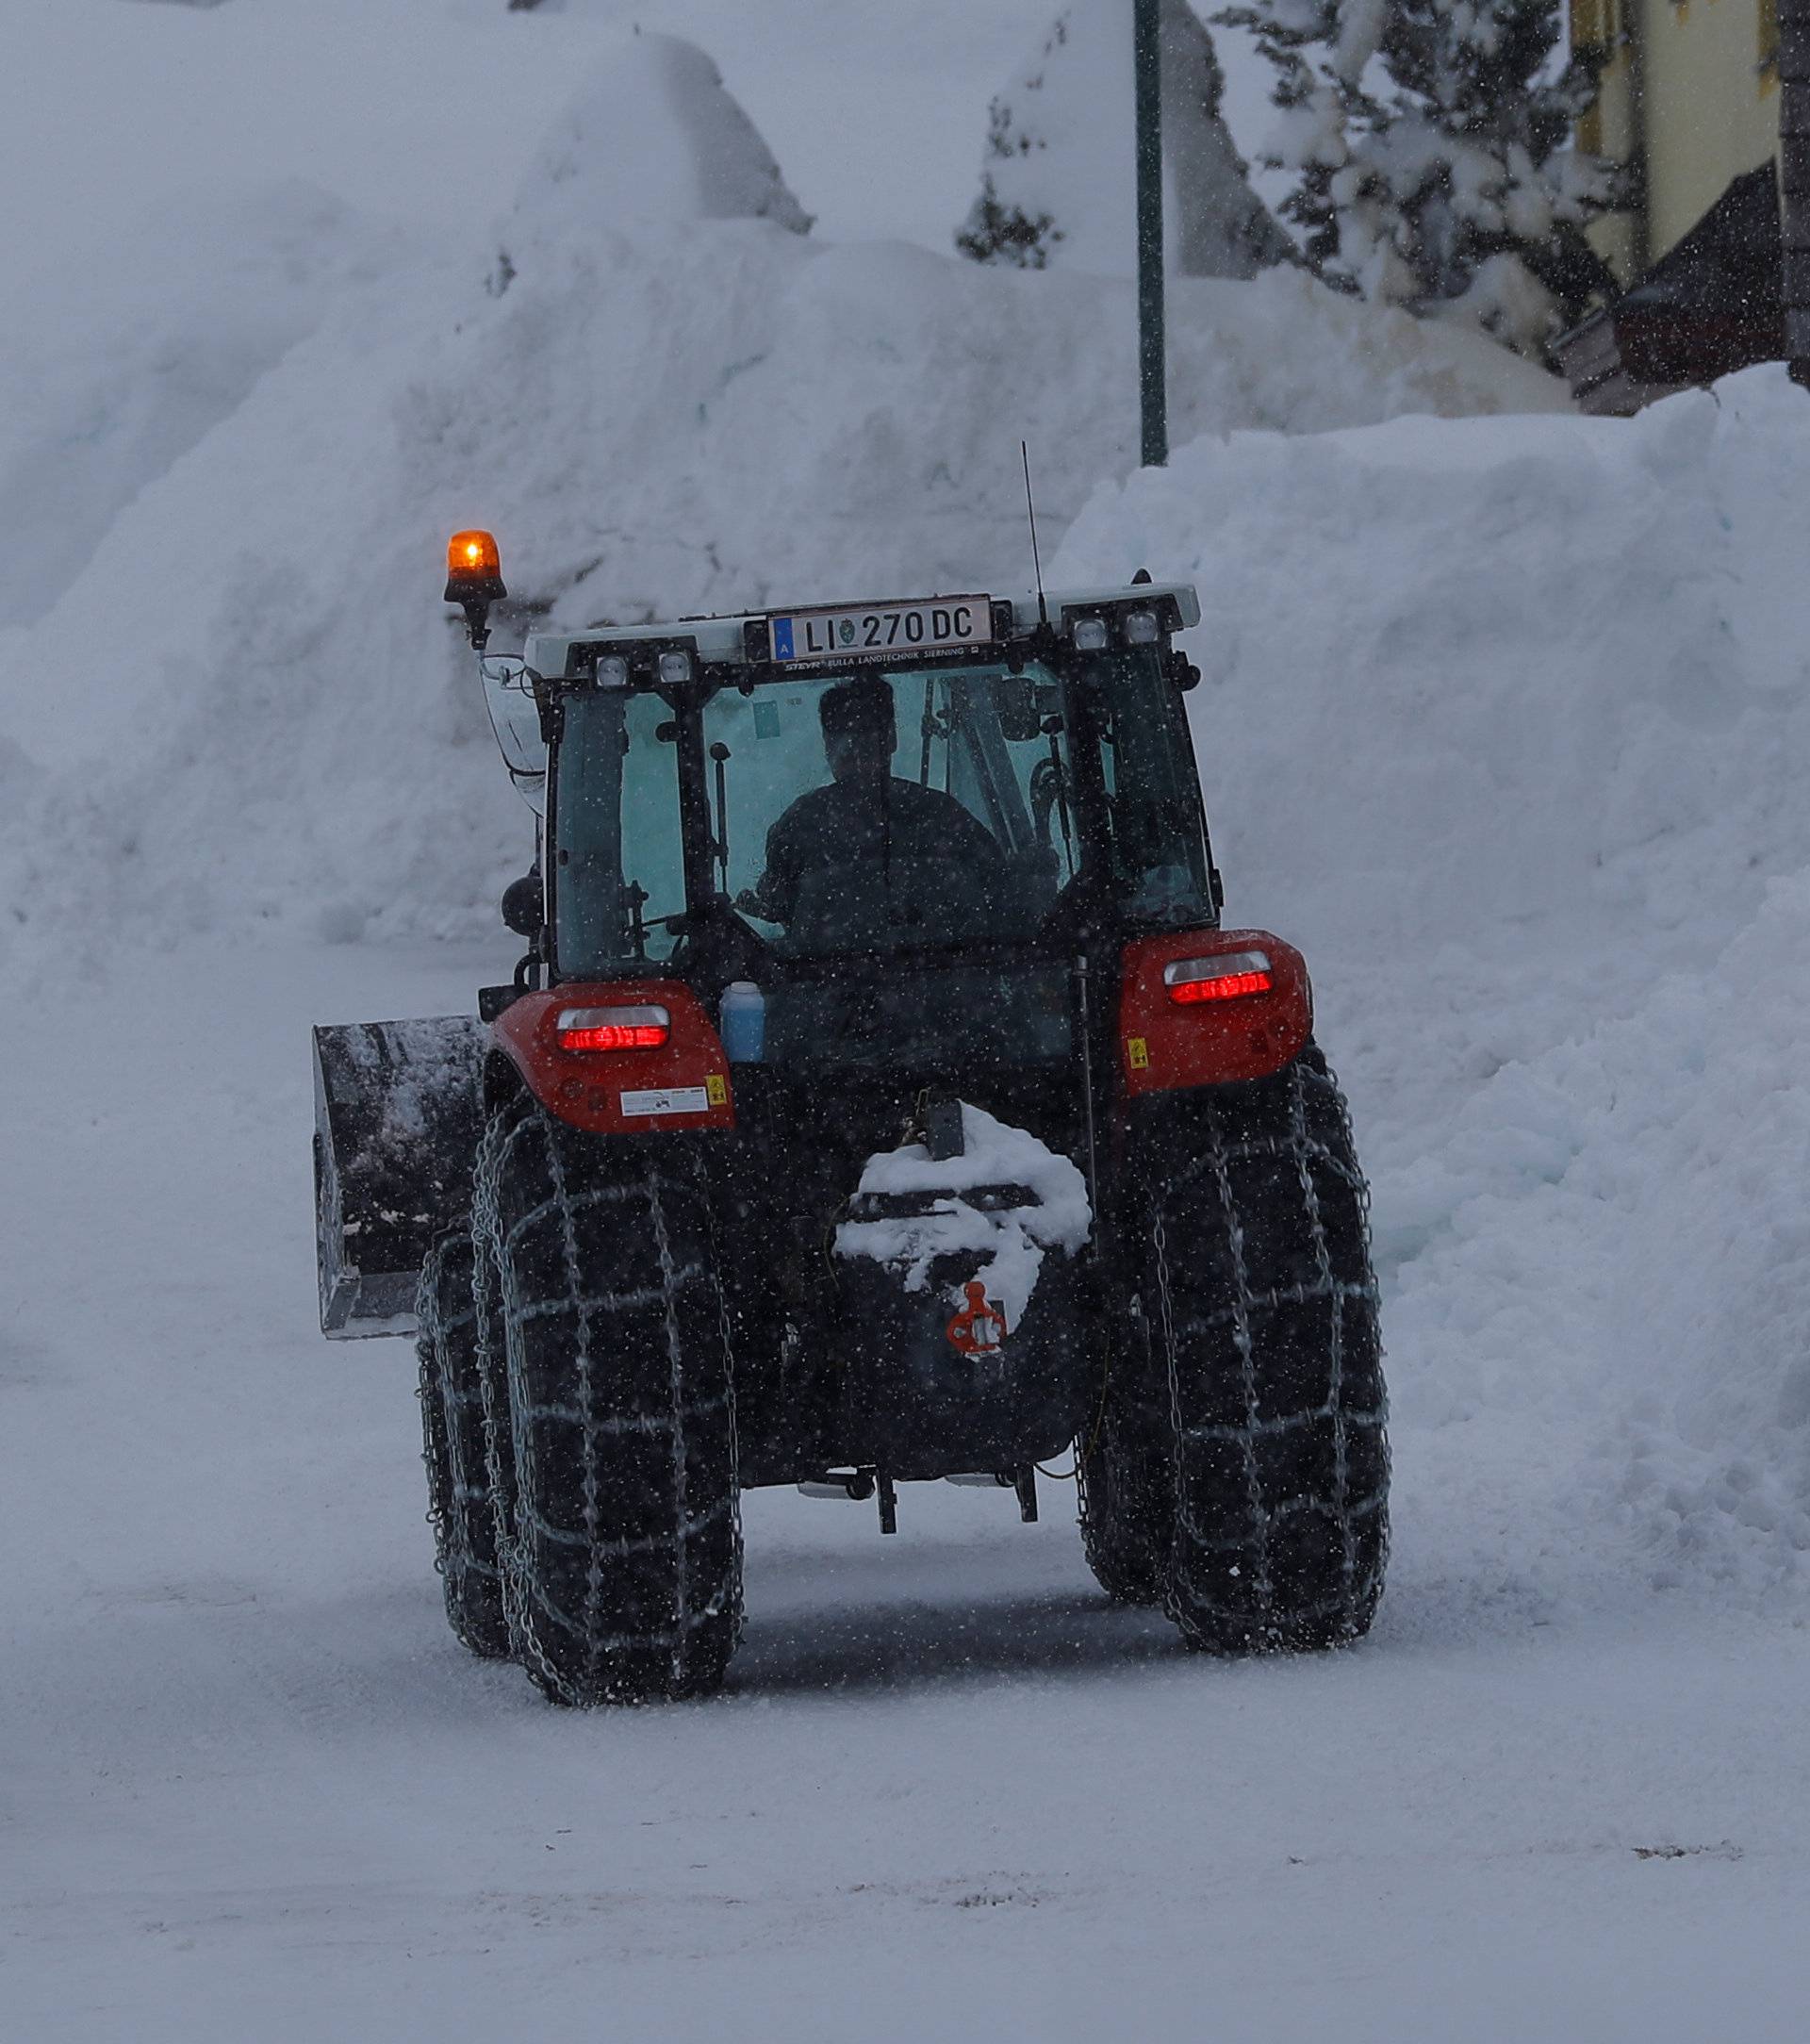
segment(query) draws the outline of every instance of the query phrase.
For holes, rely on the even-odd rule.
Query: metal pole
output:
[[[1783,280],[1786,352],[1792,378],[1802,386],[1810,387],[1810,0],[1779,0],[1779,41]]]
[[[1167,458],[1163,204],[1160,88],[1160,0],[1133,0],[1136,84],[1136,179],[1142,462],[1147,467],[1165,466]]]

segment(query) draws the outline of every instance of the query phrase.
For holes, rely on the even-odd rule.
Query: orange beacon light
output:
[[[443,601],[463,607],[472,644],[481,652],[488,638],[487,615],[489,605],[508,594],[502,578],[499,549],[492,534],[471,529],[453,535],[448,545],[448,576]]]
[[[493,535],[475,530],[454,534],[448,546],[448,582],[444,600],[449,602],[494,602],[507,595],[502,579],[499,550]]]

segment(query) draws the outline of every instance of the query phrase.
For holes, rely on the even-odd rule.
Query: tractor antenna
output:
[[[1043,582],[1027,442],[1021,439],[1021,456],[1023,464],[1028,519],[1039,605],[1040,624],[1046,629],[1048,625],[1047,606]]]

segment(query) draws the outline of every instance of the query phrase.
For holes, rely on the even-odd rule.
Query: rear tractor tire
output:
[[[429,1490],[429,1519],[435,1529],[436,1567],[442,1577],[448,1618],[455,1634],[472,1652],[486,1657],[506,1657],[511,1650],[500,1573],[489,1434],[482,1376],[478,1302],[474,1294],[472,1237],[468,1230],[449,1230],[436,1240],[424,1263],[418,1303],[421,1415]]]
[[[515,1650],[535,1684],[560,1705],[591,1706],[697,1695],[719,1685],[741,1628],[741,1555],[732,1359],[699,1158],[685,1137],[601,1138],[571,1129],[523,1095],[494,1112],[479,1149],[474,1212],[497,1277],[514,1459],[505,1573]]]
[[[1319,1050],[1313,1046],[1272,1079],[1172,1097],[1143,1136],[1139,1160],[1144,1180],[1141,1303],[1145,1354],[1111,1378],[1096,1458],[1108,1509],[1096,1542],[1111,1550],[1113,1575],[1153,1550],[1161,1554],[1160,1602],[1193,1647],[1223,1653],[1317,1650],[1355,1640],[1368,1630],[1381,1595],[1388,1548],[1389,1455],[1376,1288],[1369,1259],[1366,1187],[1356,1160],[1344,1101]]]

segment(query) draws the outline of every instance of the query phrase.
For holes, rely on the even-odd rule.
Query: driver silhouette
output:
[[[801,896],[834,898],[837,875],[847,875],[851,892],[863,868],[901,868],[908,873],[954,865],[978,881],[1002,866],[1000,849],[991,832],[953,796],[893,775],[889,769],[897,740],[893,688],[881,678],[851,680],[826,690],[819,701],[819,719],[831,782],[798,797],[767,832],[765,871],[756,885],[739,896],[736,906],[763,919],[791,928],[798,916]]]

